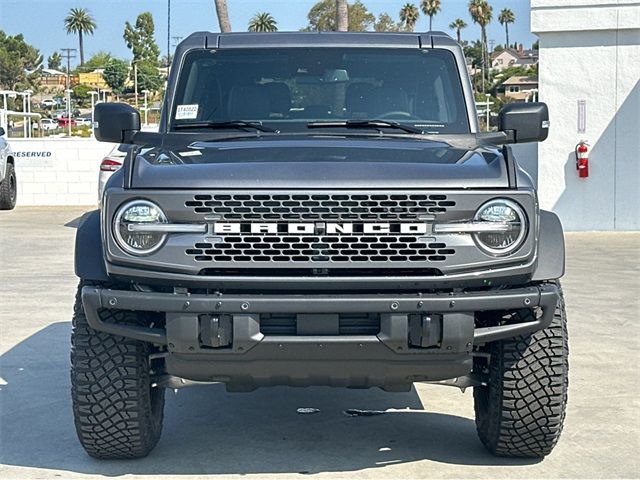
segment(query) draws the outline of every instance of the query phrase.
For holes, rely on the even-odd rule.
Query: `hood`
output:
[[[499,151],[482,148],[472,149],[456,148],[442,142],[381,137],[373,139],[333,138],[276,139],[268,137],[225,141],[200,141],[180,146],[142,147],[137,155],[132,180],[132,188],[177,188],[181,189],[232,188],[307,188],[311,189],[374,188],[504,188],[508,186],[506,163]]]

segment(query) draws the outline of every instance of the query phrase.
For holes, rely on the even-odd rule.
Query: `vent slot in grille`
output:
[[[420,235],[332,235],[326,236],[304,235],[270,235],[231,235],[219,237],[222,241],[217,243],[199,242],[184,252],[198,262],[231,262],[235,264],[278,263],[334,263],[338,262],[361,263],[412,262],[442,262],[455,253],[454,249],[441,242],[425,242]]]
[[[338,335],[377,335],[380,331],[380,318],[379,314],[367,314],[350,313],[339,315],[338,326]],[[265,335],[274,335],[297,336],[297,314],[262,314],[260,317],[260,332]]]
[[[309,194],[198,194],[185,202],[185,206],[200,214],[218,214],[221,220],[230,221],[363,221],[391,221],[422,220],[425,215],[429,216],[445,213],[447,209],[456,206],[455,201],[449,200],[445,194],[336,194],[329,195]]]

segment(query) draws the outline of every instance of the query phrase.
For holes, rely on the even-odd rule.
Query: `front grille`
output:
[[[320,221],[367,221],[378,220],[383,221],[420,220],[446,213],[448,208],[455,207],[456,203],[441,194],[359,194],[210,194],[197,194],[185,202],[185,206],[198,214],[208,214],[224,221],[303,221],[307,220]]]
[[[366,263],[408,262],[443,262],[451,255],[455,255],[455,250],[440,242],[428,242],[425,237],[417,235],[404,235],[383,234],[379,235],[331,235],[325,236],[287,235],[248,235],[220,236],[217,243],[199,242],[185,252],[197,262],[231,262],[239,264],[282,263],[329,263],[333,262]]]
[[[380,331],[380,318],[379,314],[372,314],[348,313],[338,315],[338,335],[377,335]],[[297,314],[262,314],[260,317],[260,332],[264,335],[278,335],[293,336],[297,335]]]

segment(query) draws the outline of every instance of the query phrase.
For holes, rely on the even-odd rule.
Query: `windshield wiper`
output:
[[[356,129],[363,128],[375,128],[373,129],[389,128],[396,129],[415,134],[424,134],[424,131],[416,127],[401,124],[397,122],[377,119],[363,120],[352,120],[343,121],[311,122],[306,123],[308,128],[352,128]]]
[[[192,128],[211,129],[245,129],[249,128],[257,130],[261,132],[280,133],[278,130],[264,126],[259,122],[253,122],[236,120],[222,122],[206,121],[190,122],[177,124],[173,125],[175,130]]]

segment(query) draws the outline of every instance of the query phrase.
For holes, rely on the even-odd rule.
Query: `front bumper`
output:
[[[168,353],[165,359],[167,373],[192,380],[225,382],[231,389],[248,390],[260,386],[281,384],[362,387],[378,386],[389,390],[402,389],[417,381],[438,381],[466,375],[471,371],[473,346],[529,333],[545,328],[551,323],[559,292],[555,285],[546,284],[522,288],[469,293],[349,295],[266,295],[250,294],[218,295],[151,293],[88,287],[82,288],[82,301],[89,324],[96,330],[166,346]],[[376,335],[328,335],[323,332],[287,335],[261,333],[261,320],[266,313],[303,315],[312,332],[314,318],[320,323],[337,314],[364,313],[377,315],[380,328]],[[99,316],[100,308],[165,313],[165,328],[146,327],[104,322]],[[541,313],[535,321],[488,327],[475,327],[475,313],[483,311],[508,311],[538,307]],[[438,342],[422,349],[410,341],[410,319],[436,315],[439,320]],[[217,349],[204,340],[203,317],[207,321],[206,337],[227,338]],[[225,330],[217,320],[224,317],[230,320]]]

